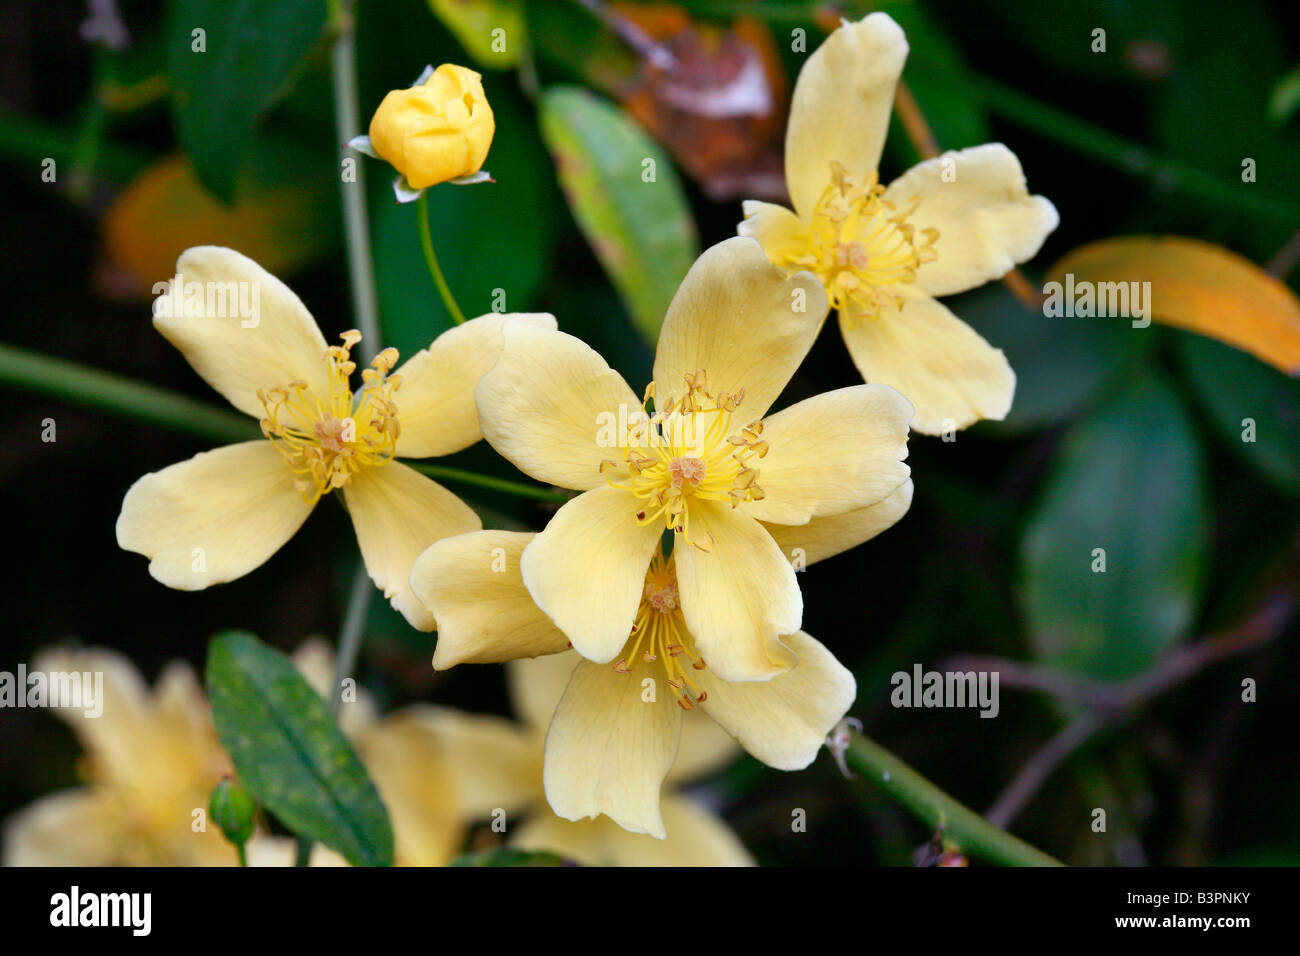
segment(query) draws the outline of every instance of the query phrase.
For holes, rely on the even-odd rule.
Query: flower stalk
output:
[[[454,298],[437,259],[432,240],[428,217],[427,190],[420,194],[416,204],[416,213],[421,245],[428,269],[442,299],[455,323],[459,325],[465,323],[465,317]]]

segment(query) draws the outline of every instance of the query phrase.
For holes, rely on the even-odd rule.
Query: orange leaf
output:
[[[1049,270],[1049,277],[1064,284],[1066,275],[1071,274],[1076,288],[1082,283],[1150,282],[1149,305],[1153,319],[1167,325],[1199,333],[1245,351],[1292,376],[1300,376],[1300,301],[1286,285],[1244,257],[1208,242],[1182,237],[1136,237],[1101,240],[1073,250]]]
[[[227,246],[249,256],[275,275],[291,272],[329,250],[333,240],[332,211],[309,186],[294,184],[272,187],[249,184],[230,208],[219,203],[202,188],[184,156],[176,155],[155,162],[128,185],[107,210],[101,224],[105,260],[95,276],[102,292],[115,298],[134,299],[150,296],[153,284],[171,277],[179,254],[191,246],[209,244]]]

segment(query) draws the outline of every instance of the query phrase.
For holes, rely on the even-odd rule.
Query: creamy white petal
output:
[[[982,419],[1001,420],[1009,411],[1015,391],[1015,375],[1001,350],[993,347],[941,303],[922,292],[903,285],[897,290],[905,301],[901,310],[888,306],[877,319],[840,315],[841,330],[856,367],[868,382],[892,386],[908,398],[916,409],[911,429],[922,434],[938,435],[949,429],[962,429]]]
[[[197,590],[239,578],[264,563],[297,531],[313,508],[294,490],[290,468],[269,440],[258,440],[215,449],[141,478],[127,491],[116,527],[118,546],[150,558],[149,573],[167,586],[183,590]]]
[[[502,328],[507,320],[519,321],[542,329],[555,330],[555,318],[548,314],[512,313],[489,313],[453,327],[440,335],[428,348],[418,352],[396,370],[402,381],[393,396],[398,408],[400,433],[395,452],[401,458],[421,458],[448,455],[472,445],[482,438],[475,400],[475,390],[479,381],[498,361],[503,343]]]
[[[841,25],[815,50],[801,69],[793,93],[785,146],[786,179],[795,210],[807,221],[822,191],[831,184],[831,162],[844,166],[851,181],[860,182],[877,170],[888,128],[896,88],[909,48],[901,27],[887,14],[876,12],[855,23]]]
[[[176,265],[182,288],[173,293],[176,281],[173,277],[169,291],[154,300],[154,326],[180,351],[200,376],[239,410],[260,419],[266,412],[256,392],[299,381],[307,382],[309,395],[328,395],[326,342],[310,312],[287,286],[248,257],[225,247],[201,246],[184,251]]]
[[[884,199],[903,207],[915,196],[922,200],[907,221],[919,231],[933,227],[940,234],[933,246],[939,257],[917,269],[916,289],[937,297],[965,291],[1000,277],[1037,254],[1047,236],[1059,225],[1059,214],[1046,197],[1029,195],[1025,175],[1016,156],[1005,145],[994,143],[950,152],[919,163],[889,186]]]
[[[800,570],[816,562],[843,552],[874,537],[894,525],[909,509],[913,495],[913,483],[909,478],[887,497],[872,505],[833,516],[815,517],[805,524],[797,525],[765,524],[764,526],[796,569]]]
[[[589,491],[563,505],[543,530],[522,552],[522,577],[536,604],[545,612],[584,658],[603,663],[613,660],[628,640],[644,590],[646,572],[655,549],[659,547],[663,525],[638,525],[635,516],[637,500],[626,492],[606,486]]]
[[[409,579],[416,559],[437,540],[481,529],[481,522],[477,514],[457,496],[432,480],[400,462],[362,470],[342,489],[368,573],[396,609],[418,630],[429,631],[436,629],[436,619],[411,590]]]
[[[681,398],[686,388],[686,378],[704,370],[711,393],[735,393],[744,388],[744,399],[736,413],[739,422],[757,421],[778,397],[810,349],[829,309],[820,280],[805,271],[787,277],[769,261],[758,241],[738,236],[707,249],[694,263],[672,301],[660,333],[654,369],[657,407],[662,408],[671,397]]]
[[[478,383],[476,398],[483,435],[495,450],[537,480],[582,491],[606,484],[599,467],[603,460],[622,458],[614,442],[601,445],[610,434],[610,423],[641,413],[641,401],[617,372],[613,371],[595,351],[573,336],[511,321],[503,325],[503,348],[500,360]]]
[[[546,741],[544,776],[546,798],[556,814],[572,821],[604,814],[629,831],[664,838],[666,833],[660,810],[660,790],[677,751],[682,711],[661,685],[654,700],[646,701],[644,680],[663,674],[638,659],[630,665],[630,673],[620,674],[610,665],[583,661],[578,664],[552,721]]]
[[[854,678],[821,643],[801,631],[784,639],[799,657],[796,667],[765,682],[729,683],[706,670],[695,677],[709,697],[699,706],[739,741],[750,754],[771,767],[783,770],[800,770],[812,763],[829,732],[844,716],[857,694]]]

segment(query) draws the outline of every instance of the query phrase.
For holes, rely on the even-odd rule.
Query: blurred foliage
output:
[[[807,628],[854,668],[869,732],[971,807],[984,808],[1061,724],[1053,702],[1004,687],[1001,718],[888,708],[889,675],[956,654],[995,654],[1104,679],[1138,676],[1168,652],[1248,616],[1279,569],[1292,576],[1300,510],[1300,382],[1278,370],[1296,369],[1295,258],[1300,40],[1267,0],[1241,0],[1222,16],[1179,1],[887,0],[881,4],[696,0],[649,5],[540,0],[359,0],[355,36],[362,117],[429,64],[464,62],[481,69],[497,122],[489,185],[435,188],[428,197],[435,245],[464,312],[549,310],[632,380],[645,380],[662,311],[695,252],[735,233],[740,196],[756,195],[777,161],[788,91],[801,64],[838,20],[884,8],[905,27],[912,52],[903,76],[942,150],[1003,140],[1020,156],[1031,190],[1055,201],[1063,224],[1024,271],[1034,286],[1052,270],[1158,280],[1155,323],[1042,315],[995,283],[948,303],[1008,357],[1019,381],[1012,414],[947,441],[912,439],[916,500],[908,517],[877,540],[802,573]],[[283,276],[332,335],[353,325],[342,255],[339,180],[348,132],[334,128],[325,3],[131,0],[120,5],[133,42],[123,50],[87,49],[72,17],[48,17],[36,0],[18,0],[0,28],[14,52],[0,81],[0,148],[12,226],[0,238],[6,340],[207,397],[181,358],[152,331],[141,295],[173,272],[176,253],[194,243],[232,244]],[[202,449],[194,439],[18,393],[0,445],[0,472],[17,502],[9,533],[28,544],[1,669],[66,636],[121,649],[153,671],[172,655],[202,661],[208,636],[238,625],[288,648],[312,632],[337,632],[354,559],[342,509],[328,507],[255,576],[199,594],[166,591],[112,541],[112,520],[132,480]],[[1294,627],[1262,651],[1197,676],[1150,703],[1124,732],[1098,739],[1058,771],[1012,826],[1020,836],[1074,863],[1293,861],[1300,850],[1300,780],[1277,770],[1295,717],[1290,688],[1300,674]],[[246,786],[282,821],[331,820],[315,837],[359,861],[384,862],[387,822],[360,765],[281,655],[251,638],[223,639],[209,679],[219,724]],[[828,759],[804,774],[777,774],[746,758],[704,787],[763,863],[906,862],[928,835],[868,785],[842,783]],[[380,316],[385,342],[410,355],[452,324],[421,260],[413,208],[394,203],[389,167],[364,160]],[[498,667],[431,672],[432,636],[412,632],[384,601],[371,601],[362,680],[385,707],[423,698],[479,711],[508,711]],[[73,747],[65,731],[42,715],[9,711],[0,722],[0,816],[71,780]],[[761,62],[771,114],[700,123],[698,101],[677,96],[652,54],[665,46],[682,58],[693,90],[729,89],[740,63]],[[832,327],[792,382],[787,401],[860,381]],[[540,528],[548,506],[457,486],[493,527]],[[258,771],[238,741],[273,724],[311,746]],[[895,118],[882,165],[886,183],[920,156]],[[480,445],[446,464],[512,478],[509,466]],[[1111,833],[1091,834],[1088,810],[1113,806]],[[787,807],[808,808],[810,832],[792,840]],[[58,443],[33,444],[36,424],[54,415]],[[1241,707],[1243,676],[1259,680],[1259,703]],[[1194,236],[1175,251],[1138,237]],[[58,163],[57,185],[39,178],[46,157]],[[1106,573],[1092,571],[1095,548],[1106,549]]]

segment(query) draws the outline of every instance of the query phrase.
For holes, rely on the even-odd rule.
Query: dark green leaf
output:
[[[666,154],[619,108],[577,87],[558,87],[544,93],[539,112],[542,134],[555,160],[560,181],[576,219],[621,297],[636,327],[649,342],[654,343],[669,303],[700,250],[695,226],[679,180]]]
[[[1199,604],[1210,529],[1200,451],[1192,425],[1174,393],[1154,375],[1146,375],[1068,432],[1047,489],[1023,536],[1021,593],[1032,645],[1038,656],[1050,664],[1105,679],[1128,676],[1147,668],[1165,648],[1184,637],[1195,618]],[[1105,572],[1096,571],[1099,549],[1104,549]]]
[[[1240,454],[1281,491],[1293,495],[1300,493],[1300,384],[1242,351],[1197,335],[1182,333],[1180,337],[1180,353],[1190,383],[1196,392],[1210,424],[1228,445]]]
[[[170,6],[166,31],[168,64],[172,87],[172,100],[180,141],[193,162],[198,176],[216,196],[229,204],[233,199],[235,187],[257,120],[286,84],[298,63],[320,37],[326,21],[324,2],[285,3],[274,0],[176,0]]]
[[[217,635],[210,644],[205,678],[219,736],[248,791],[297,834],[319,841],[340,853],[354,865],[391,866],[394,852],[393,834],[384,805],[365,770],[318,695],[285,656],[244,632],[230,631]]]

